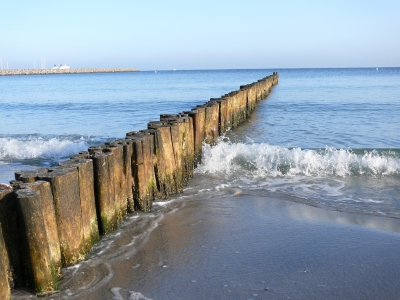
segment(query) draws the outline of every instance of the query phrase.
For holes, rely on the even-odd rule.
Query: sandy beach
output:
[[[274,299],[398,299],[400,295],[398,280],[400,273],[399,249],[400,245],[400,220],[357,215],[321,209],[287,200],[243,194],[238,190],[232,190],[222,197],[214,197],[211,192],[200,200],[195,194],[191,195],[189,189],[183,197],[176,197],[173,201],[156,206],[153,213],[133,216],[116,232],[104,238],[85,262],[69,269],[61,284],[62,291],[50,299]],[[17,294],[14,299],[22,299],[25,295]]]

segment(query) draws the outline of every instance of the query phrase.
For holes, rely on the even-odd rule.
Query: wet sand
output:
[[[400,220],[365,216],[325,210],[285,200],[246,194],[232,190],[216,197],[214,192],[204,193],[199,196],[187,194],[165,205],[156,205],[153,213],[133,216],[117,231],[103,239],[86,261],[65,271],[66,275],[61,283],[62,292],[52,296],[48,299],[272,299],[400,299],[400,293]],[[14,299],[24,299],[27,295],[18,295],[14,295]]]

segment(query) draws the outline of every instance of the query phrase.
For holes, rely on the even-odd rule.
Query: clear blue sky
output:
[[[143,0],[89,1],[12,0],[0,2],[0,56],[4,65],[8,62],[10,68],[27,68],[40,67],[42,54],[46,56],[46,66],[50,67],[55,63],[69,65],[74,68],[81,67],[133,67],[142,70],[189,69],[337,67],[400,67],[400,0],[310,0],[306,1],[270,0],[217,0],[187,1],[179,0],[163,1]]]

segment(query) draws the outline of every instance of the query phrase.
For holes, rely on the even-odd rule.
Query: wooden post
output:
[[[9,273],[10,268],[9,264],[8,255],[3,237],[1,223],[0,224],[0,299],[9,300],[11,296],[10,296]]]
[[[124,207],[126,204],[126,212],[123,213],[134,212],[133,192],[133,188],[132,165],[132,161],[131,163],[133,152],[133,143],[128,140],[118,140],[113,143],[113,145],[118,145],[123,147],[123,175],[122,173],[123,179],[123,186],[121,186],[125,200],[122,200],[127,203],[121,203]]]
[[[183,124],[181,119],[177,119],[177,120],[169,124],[170,128],[170,132],[172,144],[172,154],[174,158],[174,163],[173,168],[169,169],[172,171],[174,182],[175,187],[176,185],[176,190],[169,193],[180,193],[183,191],[183,187],[185,175],[185,170],[184,166],[185,162],[185,157],[181,135],[181,131],[183,134]]]
[[[39,194],[29,189],[21,189],[16,192],[17,196],[17,205],[20,222],[19,222],[21,233],[21,249],[23,261],[27,276],[27,285],[39,294],[45,294],[54,291],[58,286],[57,275],[50,257],[48,241],[42,213],[43,211],[41,199]]]
[[[187,133],[183,142],[185,146],[186,150],[186,174],[188,175],[188,179],[192,178],[193,176],[195,165],[195,152],[194,133],[194,129],[193,118],[189,116],[188,116],[184,118],[184,120],[187,125],[186,129]]]
[[[94,182],[96,202],[100,234],[105,235],[116,229],[118,225],[118,219],[116,211],[113,167],[114,163],[114,154],[110,152],[105,153],[102,152],[98,153],[94,153],[93,159],[94,171]]]
[[[236,97],[238,98],[239,106],[239,122],[242,123],[247,120],[248,116],[247,109],[247,93],[241,90],[237,90],[239,91],[236,91]]]
[[[173,123],[178,125],[179,133],[179,145],[177,148],[180,148],[181,154],[182,185],[188,185],[189,179],[193,177],[194,161],[194,142],[193,121],[191,117],[186,116],[186,114],[181,114],[182,115],[178,120]],[[176,159],[180,156],[175,155]],[[174,144],[174,153],[176,148]]]
[[[215,144],[217,140],[219,131],[219,105],[217,101],[211,101],[206,104],[205,125],[205,142],[211,144]]]
[[[84,259],[86,255],[83,231],[82,226],[82,217],[80,201],[79,186],[78,172],[75,170],[58,169],[39,176],[39,179],[49,182],[52,190],[57,221],[59,239],[63,266],[70,266]]]
[[[110,172],[114,182],[114,195],[116,212],[117,216],[118,224],[122,222],[122,220],[126,218],[127,212],[127,199],[126,182],[124,166],[124,151],[123,146],[116,143],[112,143],[109,145],[102,151],[112,153],[114,158],[114,162],[112,170]]]
[[[59,239],[54,205],[53,200],[53,196],[49,182],[43,181],[37,181],[33,183],[25,183],[18,186],[21,188],[27,188],[39,194],[41,200],[42,208],[42,214],[44,222],[44,225],[49,247],[49,253],[52,265],[56,276],[59,277],[61,276],[62,263],[61,258],[60,244]]]
[[[205,136],[205,107],[197,107],[196,109],[192,109],[189,115],[193,120],[193,128],[194,134],[193,132],[194,140],[194,163],[196,167],[201,161],[202,153],[202,144],[204,140]]]
[[[156,189],[156,181],[154,171],[153,151],[154,152],[153,138],[151,135],[139,132],[128,132],[126,138],[126,139],[132,142],[133,149],[132,158],[132,170],[134,183],[133,186],[133,195],[135,206],[140,210],[146,212],[150,211],[153,203]]]
[[[71,170],[75,170],[78,172],[80,204],[82,215],[82,225],[86,252],[90,251],[95,243],[100,240],[96,210],[96,204],[94,190],[94,173],[93,160],[82,158],[86,156],[81,154],[80,156],[75,156],[75,159],[68,160],[60,163],[60,166],[65,169]]]
[[[228,94],[224,95],[222,98],[225,100],[226,104],[227,115],[226,116],[226,127],[231,129],[235,127],[234,121],[235,123],[234,108],[234,99],[231,95],[231,93]]]
[[[228,122],[228,107],[226,99],[222,98],[221,100],[221,98],[217,100],[217,101],[219,105],[219,134],[220,136],[227,131],[229,127]]]
[[[18,228],[18,224],[16,200],[16,195],[13,190],[0,190],[0,225],[1,225],[6,248],[8,255],[8,260],[10,268],[7,270],[9,285],[12,288],[24,285],[25,282],[21,259],[20,238],[21,233]]]
[[[162,198],[167,198],[171,194],[177,193],[178,189],[176,180],[178,175],[177,174],[177,170],[174,152],[173,143],[173,138],[171,134],[171,125],[165,125],[154,129],[156,130],[155,137],[155,150],[157,161],[157,182],[160,188],[160,191],[162,195]]]

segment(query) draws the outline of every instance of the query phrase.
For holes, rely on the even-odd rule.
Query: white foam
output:
[[[365,199],[361,198],[359,199],[366,203],[383,203],[383,201],[381,200]]]
[[[153,300],[150,298],[146,297],[142,294],[139,292],[129,291],[129,298],[126,298],[121,295],[121,291],[124,292],[126,291],[121,288],[117,287],[114,287],[110,289],[111,293],[114,295],[112,299],[115,300]]]
[[[142,293],[136,292],[132,292],[131,290],[129,300],[153,300],[150,298],[148,298],[141,294]]]
[[[164,206],[165,206],[175,201],[173,200],[168,200],[166,201],[157,201],[153,202],[153,205]]]
[[[197,173],[208,174],[223,174],[230,176],[242,177],[257,179],[269,177],[291,177],[299,175],[303,175],[311,177],[318,177],[333,176],[344,177],[356,175],[395,175],[400,174],[400,159],[393,152],[379,153],[375,150],[371,151],[367,151],[362,155],[355,154],[351,149],[337,149],[329,147],[321,151],[313,150],[306,150],[299,148],[289,148],[271,145],[264,143],[234,143],[223,141],[214,146],[203,145],[203,163],[196,170]]]
[[[218,185],[215,187],[216,192],[217,191],[221,191],[219,190],[224,189],[232,186],[229,184],[223,183]]]
[[[56,159],[70,156],[81,151],[87,150],[88,146],[85,140],[81,139],[74,140],[57,138],[55,137],[47,139],[45,138],[35,136],[21,139],[19,138],[0,138],[0,159],[30,159],[35,158]]]

